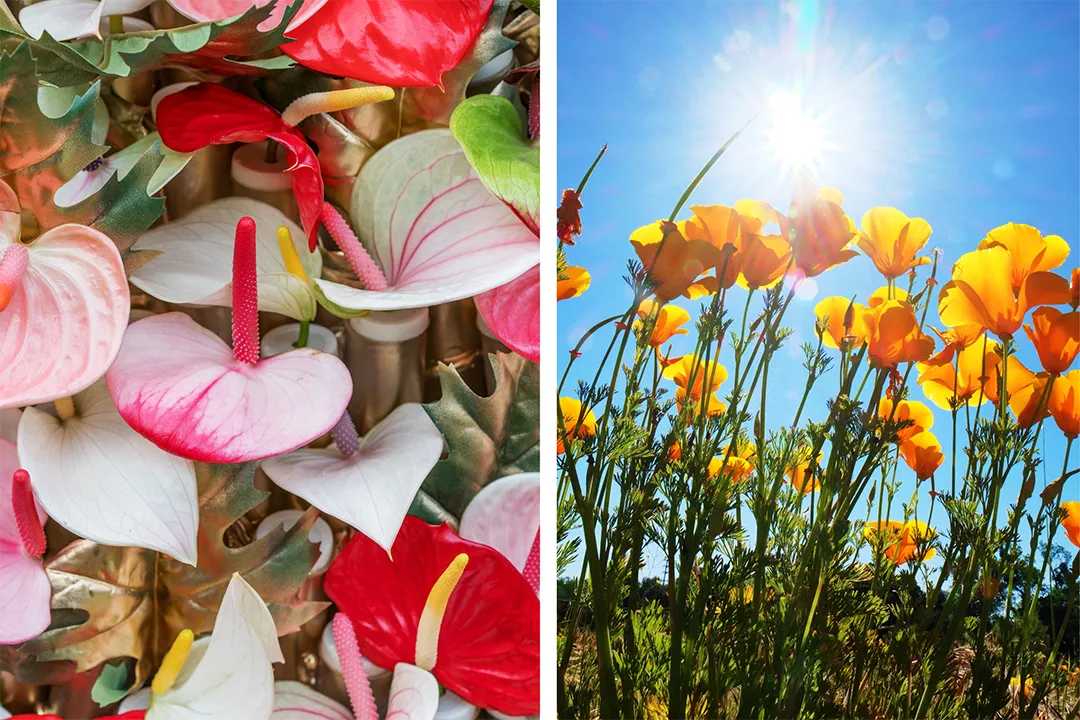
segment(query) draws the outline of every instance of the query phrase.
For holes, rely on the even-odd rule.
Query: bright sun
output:
[[[823,146],[821,126],[805,107],[800,98],[791,92],[782,90],[775,93],[770,100],[767,112],[771,125],[768,137],[768,148],[776,160],[783,164],[785,172],[796,169],[814,170],[821,163]]]

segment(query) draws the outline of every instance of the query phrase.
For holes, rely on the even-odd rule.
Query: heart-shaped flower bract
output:
[[[215,335],[181,313],[158,314],[131,324],[120,353],[105,378],[120,415],[132,427],[164,450],[189,459],[207,462],[237,462],[260,459],[296,449],[329,431],[343,414],[351,394],[352,383],[347,369],[337,357],[305,347],[260,360],[258,336],[255,223],[243,217],[237,227],[233,269],[233,351]]]
[[[303,448],[288,454],[267,459],[262,465],[264,471],[279,486],[313,504],[320,510],[349,524],[390,552],[398,531],[421,484],[438,461],[443,448],[443,437],[420,404],[411,403],[399,406],[364,438],[358,439],[350,417],[345,413],[334,430],[335,447],[324,449]]]
[[[25,641],[35,637],[47,628],[50,622],[51,585],[42,564],[41,558],[45,550],[45,538],[42,528],[47,517],[33,497],[28,473],[19,467],[16,445],[0,437],[0,577],[4,578],[0,586],[0,644],[12,644]]]
[[[304,66],[328,74],[397,87],[430,86],[441,85],[441,76],[461,61],[481,31],[493,5],[493,0],[336,0],[326,3],[288,35],[296,40],[281,47],[284,52]]]
[[[170,5],[185,16],[197,22],[203,22],[223,20],[241,15],[253,7],[262,7],[274,1],[269,18],[259,25],[259,30],[265,32],[277,28],[285,12],[293,3],[302,2],[302,7],[291,19],[287,29],[291,33],[330,0],[168,0]]]
[[[20,242],[20,209],[17,197],[8,185],[0,180],[0,407],[19,407],[49,401],[81,391],[102,376],[118,353],[128,320],[130,297],[121,256],[115,244],[101,232],[81,225],[67,224],[52,228],[27,245]]]
[[[328,307],[337,307],[341,313],[365,310],[392,310],[430,306],[470,297],[509,282],[539,263],[539,240],[509,208],[487,190],[470,165],[460,144],[445,130],[429,130],[408,135],[385,146],[365,164],[356,183],[351,202],[351,219],[387,286],[359,289],[319,278],[314,284]],[[361,279],[371,275],[349,255],[349,246],[359,246],[347,223],[331,221],[326,225]]]
[[[410,515],[403,523],[389,556],[375,541],[358,534],[345,547],[328,572],[323,585],[328,595],[354,624],[361,654],[383,668],[393,668],[399,663],[413,664],[434,674],[440,683],[469,703],[515,716],[534,715],[539,713],[539,600],[517,569],[497,550],[460,538],[448,525],[432,526]]]
[[[102,21],[111,16],[122,16],[140,11],[152,4],[154,0],[44,0],[27,6],[19,12],[19,21],[23,28],[34,38],[41,38],[44,32],[48,32],[54,40],[63,41],[86,36],[100,36]]]
[[[461,518],[460,533],[463,538],[490,546],[499,551],[519,569],[535,592],[539,587],[540,495],[540,473],[520,473],[498,479],[488,485],[476,495],[467,507]]]

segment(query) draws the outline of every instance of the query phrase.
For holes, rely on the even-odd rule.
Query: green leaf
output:
[[[107,664],[92,687],[91,698],[100,707],[104,707],[120,701],[127,695],[131,685],[128,679],[128,670],[124,661],[117,664]]]
[[[85,83],[99,75],[126,77],[166,66],[181,67],[213,75],[254,75],[290,66],[292,61],[258,58],[288,41],[284,34],[289,22],[301,5],[297,2],[287,8],[279,24],[269,32],[260,32],[257,27],[271,15],[273,2],[262,7],[252,8],[240,16],[220,21],[199,23],[178,28],[109,35],[102,41],[94,40],[62,43],[45,34],[40,40],[32,41],[38,76],[47,82],[61,86]]]
[[[318,558],[320,548],[306,537],[319,514],[312,507],[286,533],[280,526],[262,538],[253,540],[254,530],[242,517],[270,495],[254,486],[255,463],[216,465],[196,463],[200,508],[197,567],[193,568],[165,556],[142,548],[104,546],[80,539],[63,549],[45,566],[53,586],[51,626],[41,635],[7,654],[5,667],[21,678],[57,677],[56,663],[66,662],[68,674],[86,671],[108,660],[131,657],[136,661],[130,690],[144,684],[180,630],[189,628],[198,636],[212,631],[218,608],[233,572],[241,573],[267,604],[280,636],[294,632],[329,605],[301,599],[300,592]]]
[[[106,147],[93,144],[91,138],[100,86],[96,84],[75,99],[66,113],[53,119],[44,115],[38,105],[38,84],[28,43],[23,41],[12,53],[0,53],[0,176],[22,171],[37,173],[49,170],[66,180],[105,152]]]
[[[450,129],[463,148],[470,162],[486,187],[514,210],[534,231],[538,231],[539,215],[539,146],[526,140],[520,115],[507,99],[491,95],[479,95],[468,99],[455,110],[450,122]]]
[[[489,397],[479,397],[465,383],[453,367],[441,364],[438,368],[442,393],[441,400],[423,406],[446,439],[449,455],[435,466],[421,487],[427,496],[414,505],[415,514],[423,517],[441,508],[453,518],[459,518],[472,498],[490,482],[507,475],[539,471],[539,366],[515,354],[497,353],[489,356],[496,380],[496,391]],[[428,512],[420,511],[425,504]]]

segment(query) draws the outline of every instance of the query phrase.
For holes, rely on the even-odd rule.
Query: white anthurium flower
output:
[[[325,449],[304,448],[264,460],[261,467],[274,483],[309,502],[320,510],[347,523],[377,543],[389,553],[399,529],[420,486],[439,459],[443,448],[443,437],[420,404],[410,403],[399,406],[365,437],[359,439],[347,412],[331,432],[336,443]]]
[[[120,712],[147,709],[145,720],[268,720],[274,707],[274,687],[272,663],[284,663],[273,619],[262,598],[239,574],[234,573],[221,602],[211,636],[194,641],[190,630],[182,631],[165,657],[150,687],[128,697],[120,707]]]
[[[279,681],[274,684],[274,709],[270,720],[354,720],[354,716],[345,706],[302,683],[294,681]]]
[[[177,220],[147,231],[133,246],[133,250],[157,250],[163,254],[138,268],[129,281],[141,290],[165,302],[232,307],[232,260],[237,223],[245,216],[253,218],[256,226],[258,299],[258,310],[282,314],[300,321],[314,319],[318,304],[307,278],[318,278],[322,270],[321,255],[307,251],[305,233],[278,209],[256,200],[240,197],[230,197],[214,201]]]
[[[27,33],[36,39],[40,39],[46,31],[55,40],[64,41],[87,36],[101,37],[106,27],[110,16],[120,16],[135,13],[151,5],[153,0],[55,0],[44,0],[23,8],[18,15],[19,23]],[[128,23],[125,17],[124,32],[146,29],[140,25]]]
[[[147,188],[147,194],[152,195],[157,192],[178,174],[187,164],[194,153],[180,153],[170,150],[161,143],[159,135],[155,132],[150,134],[116,153],[98,159],[76,174],[55,192],[54,201],[59,207],[70,207],[84,200],[97,192],[115,175],[122,180],[148,150],[157,144],[157,151],[163,155],[163,159],[154,173]]]
[[[58,417],[39,408],[27,407],[18,425],[18,443],[21,466],[30,473],[32,486],[39,502],[53,520],[79,536],[106,545],[143,547],[164,553],[191,565],[196,565],[198,516],[197,482],[193,463],[165,452],[130,428],[117,411],[103,378],[65,402],[57,402]]]
[[[399,663],[395,667],[385,716],[385,720],[437,720],[445,716],[445,720],[461,720],[463,711],[473,713],[467,717],[475,717],[476,708],[451,697],[444,714],[440,698],[438,682],[431,673],[414,665]],[[357,710],[355,715],[339,703],[298,682],[284,681],[274,684],[274,710],[269,720],[355,720],[379,720],[373,703]],[[148,714],[146,720],[157,720]]]

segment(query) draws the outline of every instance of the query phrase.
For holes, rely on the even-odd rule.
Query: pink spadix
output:
[[[28,265],[29,253],[25,246],[17,242],[8,247],[0,259],[0,311],[4,310],[8,305],[15,292]]]
[[[540,561],[539,554],[540,531],[538,529],[525,565],[522,571],[524,578],[529,584],[533,591],[538,593],[540,581]]]
[[[375,702],[369,681],[363,666],[363,662],[358,649],[357,640],[352,622],[344,612],[338,612],[333,619],[333,635],[343,678],[356,720],[379,720]]]
[[[253,218],[244,216],[240,219],[236,228],[233,263],[233,287],[232,334],[234,355],[237,360],[249,365],[255,365],[259,358],[258,308],[256,226]]]
[[[323,223],[345,256],[347,261],[359,280],[363,283],[365,289],[375,291],[382,291],[387,289],[387,281],[381,270],[365,249],[342,216],[328,203],[324,202],[321,217]]]
[[[12,492],[12,506],[19,537],[26,552],[33,557],[42,557],[46,549],[46,538],[38,515],[28,472],[23,469],[18,469],[13,473]]]

